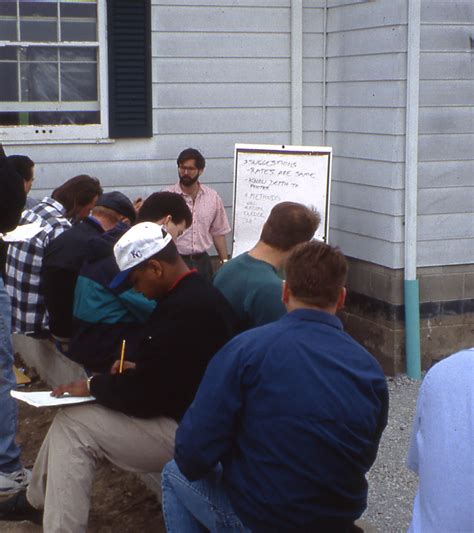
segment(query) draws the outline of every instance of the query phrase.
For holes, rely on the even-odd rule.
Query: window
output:
[[[106,54],[101,53],[105,44],[102,3],[95,0],[45,0],[35,1],[15,0],[0,0],[0,90],[0,125],[7,139],[12,136],[16,139],[70,137],[101,137],[106,135],[104,115],[106,100],[106,76],[101,75],[105,68]]]
[[[5,140],[97,139],[107,137],[110,132],[114,137],[151,136],[151,51],[150,0],[47,0],[0,0],[0,137]],[[106,16],[110,34],[106,36]]]

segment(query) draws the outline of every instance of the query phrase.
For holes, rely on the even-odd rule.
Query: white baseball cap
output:
[[[126,279],[132,269],[162,250],[169,244],[172,239],[171,235],[160,225],[152,222],[143,222],[131,227],[117,242],[114,247],[114,255],[120,271],[111,282],[109,288],[116,288]]]

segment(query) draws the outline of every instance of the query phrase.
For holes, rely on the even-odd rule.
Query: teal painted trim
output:
[[[421,361],[420,338],[420,322],[419,299],[419,284],[418,280],[404,280],[404,287],[405,315],[406,362],[407,376],[413,379],[421,379]]]

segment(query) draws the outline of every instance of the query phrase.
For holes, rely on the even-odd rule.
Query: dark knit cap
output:
[[[96,205],[106,207],[115,211],[121,214],[129,219],[132,224],[136,218],[136,213],[133,205],[129,198],[122,193],[118,191],[113,191],[111,192],[103,193],[99,198]]]

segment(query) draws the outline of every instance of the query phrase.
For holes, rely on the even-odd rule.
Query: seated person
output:
[[[24,210],[19,224],[41,223],[41,231],[29,240],[10,243],[7,254],[6,275],[6,287],[11,298],[12,308],[12,331],[42,337],[49,337],[49,320],[44,301],[44,293],[40,277],[44,251],[50,242],[72,226],[72,222],[76,223],[88,216],[102,191],[99,181],[87,175],[79,175],[67,181],[62,185],[54,190],[51,197],[46,197],[39,203],[31,209]]]
[[[58,387],[52,394],[59,395],[67,392],[75,396],[95,396],[96,403],[70,407],[57,414],[37,457],[28,491],[0,503],[0,516],[5,520],[32,515],[31,506],[44,510],[43,528],[47,533],[81,532],[87,529],[92,482],[98,460],[107,459],[118,467],[136,472],[158,472],[172,456],[176,425],[191,402],[210,359],[234,335],[234,315],[228,303],[217,289],[195,272],[190,271],[180,256],[170,235],[160,225],[146,222],[138,224],[125,233],[114,247],[116,260],[124,276],[128,276],[135,290],[158,303],[145,325],[146,332],[141,343],[136,363],[124,362],[124,373],[117,373],[117,364],[112,372]]]
[[[474,441],[473,437],[474,419],[474,398],[473,389],[474,367],[474,347],[461,351],[441,361],[428,371],[422,383],[419,394],[408,456],[408,467],[419,476],[419,484],[414,503],[412,520],[408,532],[413,533],[440,532],[474,532]]]
[[[126,340],[127,356],[133,362],[143,331],[143,325],[155,307],[155,302],[134,291],[126,284],[114,290],[108,286],[118,271],[113,252],[113,246],[128,228],[119,224],[112,230],[89,242],[88,256],[82,267],[75,289],[74,306],[73,334],[69,347],[68,357],[85,366],[88,372],[108,372],[113,362],[120,352],[122,340]],[[149,196],[141,206],[138,216],[139,222],[149,221],[162,224],[175,240],[192,222],[192,215],[185,201],[180,195],[169,192],[158,192]]]
[[[162,475],[163,511],[168,531],[223,531],[290,532],[347,532],[360,530],[353,525],[366,508],[367,498],[366,474],[374,462],[382,432],[387,422],[388,394],[385,378],[379,364],[367,351],[343,331],[341,322],[335,315],[344,303],[347,262],[340,251],[326,244],[314,241],[296,246],[287,261],[283,297],[288,313],[278,321],[243,333],[224,346],[210,362],[192,405],[185,414],[176,433],[175,462],[166,465]]]
[[[135,221],[136,214],[132,203],[125,195],[118,191],[101,194],[91,214],[82,221],[64,232],[48,244],[44,251],[41,273],[41,280],[43,288],[45,304],[49,315],[49,328],[52,335],[64,346],[69,342],[72,331],[74,292],[78,275],[87,253],[88,244],[91,239],[108,231],[121,221],[129,225]]]
[[[290,202],[283,202],[274,206],[262,230],[260,239],[254,247],[248,252],[240,255],[224,264],[217,273],[214,279],[214,285],[224,294],[236,313],[240,321],[240,329],[244,330],[269,323],[280,318],[286,311],[285,307],[281,300],[282,280],[278,274],[279,270],[283,268],[285,260],[295,245],[310,240],[319,226],[320,218],[316,212],[301,204]]]

